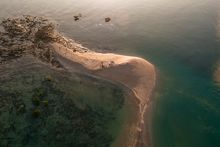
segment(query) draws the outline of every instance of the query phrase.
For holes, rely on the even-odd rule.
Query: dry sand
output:
[[[69,49],[58,43],[53,43],[52,45],[54,49],[55,54],[61,59],[62,58],[78,64],[78,69],[80,68],[81,71],[100,77],[113,81],[123,84],[126,87],[133,91],[134,94],[138,101],[140,113],[137,121],[135,129],[133,129],[134,134],[136,134],[136,139],[131,139],[129,146],[143,146],[143,143],[140,143],[141,138],[140,138],[144,127],[144,114],[147,107],[150,101],[150,97],[155,86],[156,76],[155,69],[153,65],[142,58],[129,56],[120,55],[109,53],[99,53],[91,51],[80,52]],[[147,144],[148,146],[152,143],[148,142]],[[73,70],[77,68],[76,65]]]

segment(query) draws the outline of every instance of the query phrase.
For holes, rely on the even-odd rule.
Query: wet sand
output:
[[[130,135],[127,136],[127,143],[125,146],[135,147],[138,146],[151,146],[151,142],[150,139],[143,139],[146,138],[150,138],[148,129],[145,133],[144,129],[145,124],[144,119],[145,121],[144,115],[147,109],[150,102],[150,98],[153,90],[155,86],[156,76],[155,68],[152,64],[141,58],[137,57],[128,56],[120,55],[109,53],[99,53],[88,50],[85,50],[81,52],[75,51],[72,49],[67,48],[60,44],[56,43],[51,43],[52,46],[58,60],[62,63],[66,59],[70,62],[76,64],[68,69],[86,73],[119,83],[123,85],[129,89],[133,92],[138,102],[139,112],[137,115],[136,125],[133,127],[131,127],[132,136],[136,136],[134,138],[129,137]],[[77,44],[76,45],[77,47],[81,47]],[[145,143],[144,140],[149,140]],[[148,134],[146,136],[142,134]]]

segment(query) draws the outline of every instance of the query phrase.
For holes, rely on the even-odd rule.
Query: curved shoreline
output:
[[[63,65],[64,68],[81,73],[90,75],[108,80],[122,85],[128,89],[136,97],[134,106],[137,107],[132,118],[135,122],[128,126],[128,133],[125,135],[122,146],[131,147],[148,146],[152,146],[151,140],[146,136],[145,138],[145,131],[147,131],[149,136],[149,130],[145,129],[144,115],[150,103],[150,98],[155,87],[156,75],[155,69],[153,65],[145,60],[138,57],[126,56],[109,53],[99,53],[91,51],[72,40],[66,38],[55,30],[55,26],[46,19],[41,17],[33,17],[28,15],[20,18],[8,18],[2,21],[1,25],[4,31],[0,33],[0,39],[3,55],[0,59],[0,64],[3,64],[7,61],[18,58],[25,54],[30,54],[42,61],[50,64],[55,67],[59,67]]]
[[[144,115],[148,106],[150,102],[150,97],[152,93],[155,86],[156,78],[156,73],[155,68],[152,64],[141,58],[137,57],[128,56],[120,55],[109,53],[99,53],[87,50],[82,52],[75,51],[64,46],[58,43],[52,43],[51,45],[55,54],[59,56],[58,60],[62,63],[62,59],[60,57],[67,59],[82,66],[77,70],[80,71],[87,72],[92,75],[98,76],[106,79],[120,83],[129,89],[133,92],[138,101],[139,112],[138,117],[139,119],[137,120],[135,129],[131,130],[132,134],[136,137],[128,141],[129,147],[146,146],[151,146],[151,141],[146,143],[143,142],[144,122]],[[76,43],[76,47],[80,48],[81,46]]]

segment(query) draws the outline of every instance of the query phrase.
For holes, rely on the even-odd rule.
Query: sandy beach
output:
[[[136,126],[133,130],[129,130],[137,137],[128,140],[129,146],[133,147],[140,146],[150,146],[151,142],[149,141],[145,143],[141,141],[143,136],[142,134],[144,126],[144,117],[145,111],[150,101],[150,97],[155,86],[156,77],[155,68],[152,64],[141,58],[137,57],[128,56],[120,55],[109,53],[99,53],[88,50],[81,52],[75,51],[57,43],[53,43],[51,44],[58,59],[61,64],[65,64],[64,59],[77,64],[79,66],[69,67],[69,70],[74,70],[88,73],[102,78],[120,83],[129,89],[133,92],[138,102],[139,111],[138,118],[136,122]]]
[[[132,97],[135,97],[134,104],[135,109],[134,116],[128,119],[133,119],[132,125],[128,125],[127,134],[123,132],[123,139],[116,139],[119,140],[123,140],[123,143],[116,143],[116,146],[134,147],[141,146],[151,146],[150,133],[146,128],[144,120],[146,120],[145,113],[150,103],[150,97],[155,86],[156,76],[154,65],[143,59],[138,57],[127,56],[110,53],[100,53],[89,50],[73,40],[65,38],[63,35],[55,31],[55,26],[48,21],[48,20],[41,17],[23,16],[23,18],[9,18],[3,21],[2,26],[8,33],[1,32],[0,39],[4,47],[2,50],[3,55],[0,63],[21,57],[24,54],[30,54],[44,62],[48,63],[55,67],[62,67],[67,70],[95,76],[115,83],[120,84],[132,93]],[[33,24],[35,25],[35,29],[33,29]]]

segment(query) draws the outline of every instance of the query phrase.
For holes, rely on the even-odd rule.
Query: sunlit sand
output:
[[[135,128],[132,132],[138,137],[143,130],[144,118],[143,116],[150,100],[150,97],[155,86],[155,82],[156,78],[155,68],[152,64],[141,58],[137,57],[128,56],[120,55],[109,53],[99,53],[90,51],[80,52],[74,51],[65,47],[62,45],[57,43],[53,43],[52,45],[56,54],[58,58],[59,62],[63,63],[63,59],[67,59],[82,66],[81,71],[85,72],[86,69],[89,74],[95,75],[109,80],[111,80],[122,84],[131,90],[132,90],[139,103],[139,109],[140,111],[139,116],[139,120],[137,120],[137,124]],[[140,138],[136,138],[134,139],[130,139],[129,146],[138,146]],[[74,66],[68,68],[73,68],[73,70],[76,70]]]

